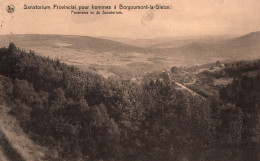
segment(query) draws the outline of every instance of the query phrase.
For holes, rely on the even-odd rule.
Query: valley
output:
[[[260,158],[257,146],[259,146],[259,112],[260,90],[259,81],[260,69],[259,48],[260,32],[255,32],[240,37],[208,41],[186,40],[179,45],[174,42],[153,42],[152,46],[141,47],[107,39],[82,36],[41,35],[17,35],[1,36],[0,61],[0,160],[60,160],[69,161],[98,160],[138,161],[149,160],[153,161],[162,160],[187,161],[206,160],[210,161],[221,160],[225,161],[236,160],[246,161],[249,157],[251,161],[256,161]]]
[[[155,71],[160,71],[171,68],[173,66],[190,66],[211,63],[218,61],[232,61],[258,59],[260,58],[259,54],[260,46],[260,32],[255,32],[239,37],[223,36],[215,36],[174,38],[165,38],[146,40],[134,40],[119,38],[97,38],[85,36],[38,35],[12,35],[0,36],[0,46],[7,46],[10,42],[14,42],[19,47],[27,51],[33,51],[40,56],[49,57],[53,59],[58,59],[65,63],[79,67],[81,70],[97,72],[107,78],[112,77],[123,79],[136,79],[145,74]]]

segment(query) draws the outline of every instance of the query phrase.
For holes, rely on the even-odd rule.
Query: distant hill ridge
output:
[[[231,39],[219,41],[220,42],[210,43],[200,43],[195,42],[182,46],[173,48],[157,49],[156,53],[157,52],[173,55],[177,57],[184,57],[188,59],[195,59],[213,57],[217,59],[230,59],[234,60],[247,59],[255,59],[260,58],[260,32],[253,32],[246,35],[239,37]]]
[[[65,43],[69,44],[69,45],[65,47],[77,50],[92,50],[98,52],[107,52],[111,51],[120,52],[145,52],[144,48],[129,45],[111,40],[86,36],[76,36],[56,35],[1,35],[0,38],[1,38],[0,45],[2,46],[6,46],[10,43],[12,42],[16,44],[17,46],[29,48],[34,45],[39,46],[47,46],[60,47],[56,44],[59,43]]]
[[[230,39],[222,39],[220,38],[216,40],[209,39],[201,40],[202,39],[195,40],[182,40],[174,42],[161,42],[156,39],[148,41],[155,41],[148,43],[153,44],[152,47],[140,47],[124,43],[123,40],[118,39],[118,41],[101,38],[97,38],[86,36],[79,36],[57,35],[10,35],[0,36],[0,46],[7,46],[10,42],[14,42],[18,46],[22,48],[28,49],[32,49],[32,47],[38,48],[52,47],[53,49],[62,47],[78,51],[108,52],[117,53],[131,53],[135,52],[140,53],[148,53],[163,54],[161,55],[176,57],[176,59],[183,59],[192,62],[197,59],[203,59],[207,60],[218,59],[224,60],[228,59],[232,60],[253,59],[260,58],[260,31],[257,31],[238,37]]]

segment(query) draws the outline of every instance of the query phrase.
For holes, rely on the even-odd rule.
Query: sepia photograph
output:
[[[260,161],[260,0],[254,0],[0,0],[0,161]]]

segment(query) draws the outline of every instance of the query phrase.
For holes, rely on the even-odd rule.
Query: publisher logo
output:
[[[7,5],[6,10],[8,13],[13,13],[15,10],[15,6],[11,4],[9,5]]]

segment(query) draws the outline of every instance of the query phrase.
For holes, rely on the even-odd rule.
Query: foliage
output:
[[[161,81],[147,81],[140,86],[129,81],[118,81],[110,79],[105,79],[99,75],[87,72],[82,72],[75,67],[66,65],[58,60],[40,57],[31,51],[28,53],[17,48],[13,43],[7,48],[0,49],[0,87],[1,97],[12,106],[12,113],[17,117],[25,131],[29,133],[34,140],[51,148],[57,149],[61,158],[69,160],[79,160],[85,158],[92,160],[152,160],[207,160],[224,159],[214,155],[219,147],[240,146],[244,136],[245,128],[255,129],[245,123],[248,106],[253,107],[259,107],[258,104],[248,104],[257,98],[254,94],[245,97],[244,102],[236,102],[240,97],[244,97],[243,92],[239,95],[231,95],[230,92],[236,82],[221,91],[223,100],[233,104],[227,104],[219,100],[212,100],[199,96],[195,96],[176,89],[175,84],[166,78]],[[250,93],[255,87],[250,88],[245,92]],[[239,91],[243,91],[242,85]]]

